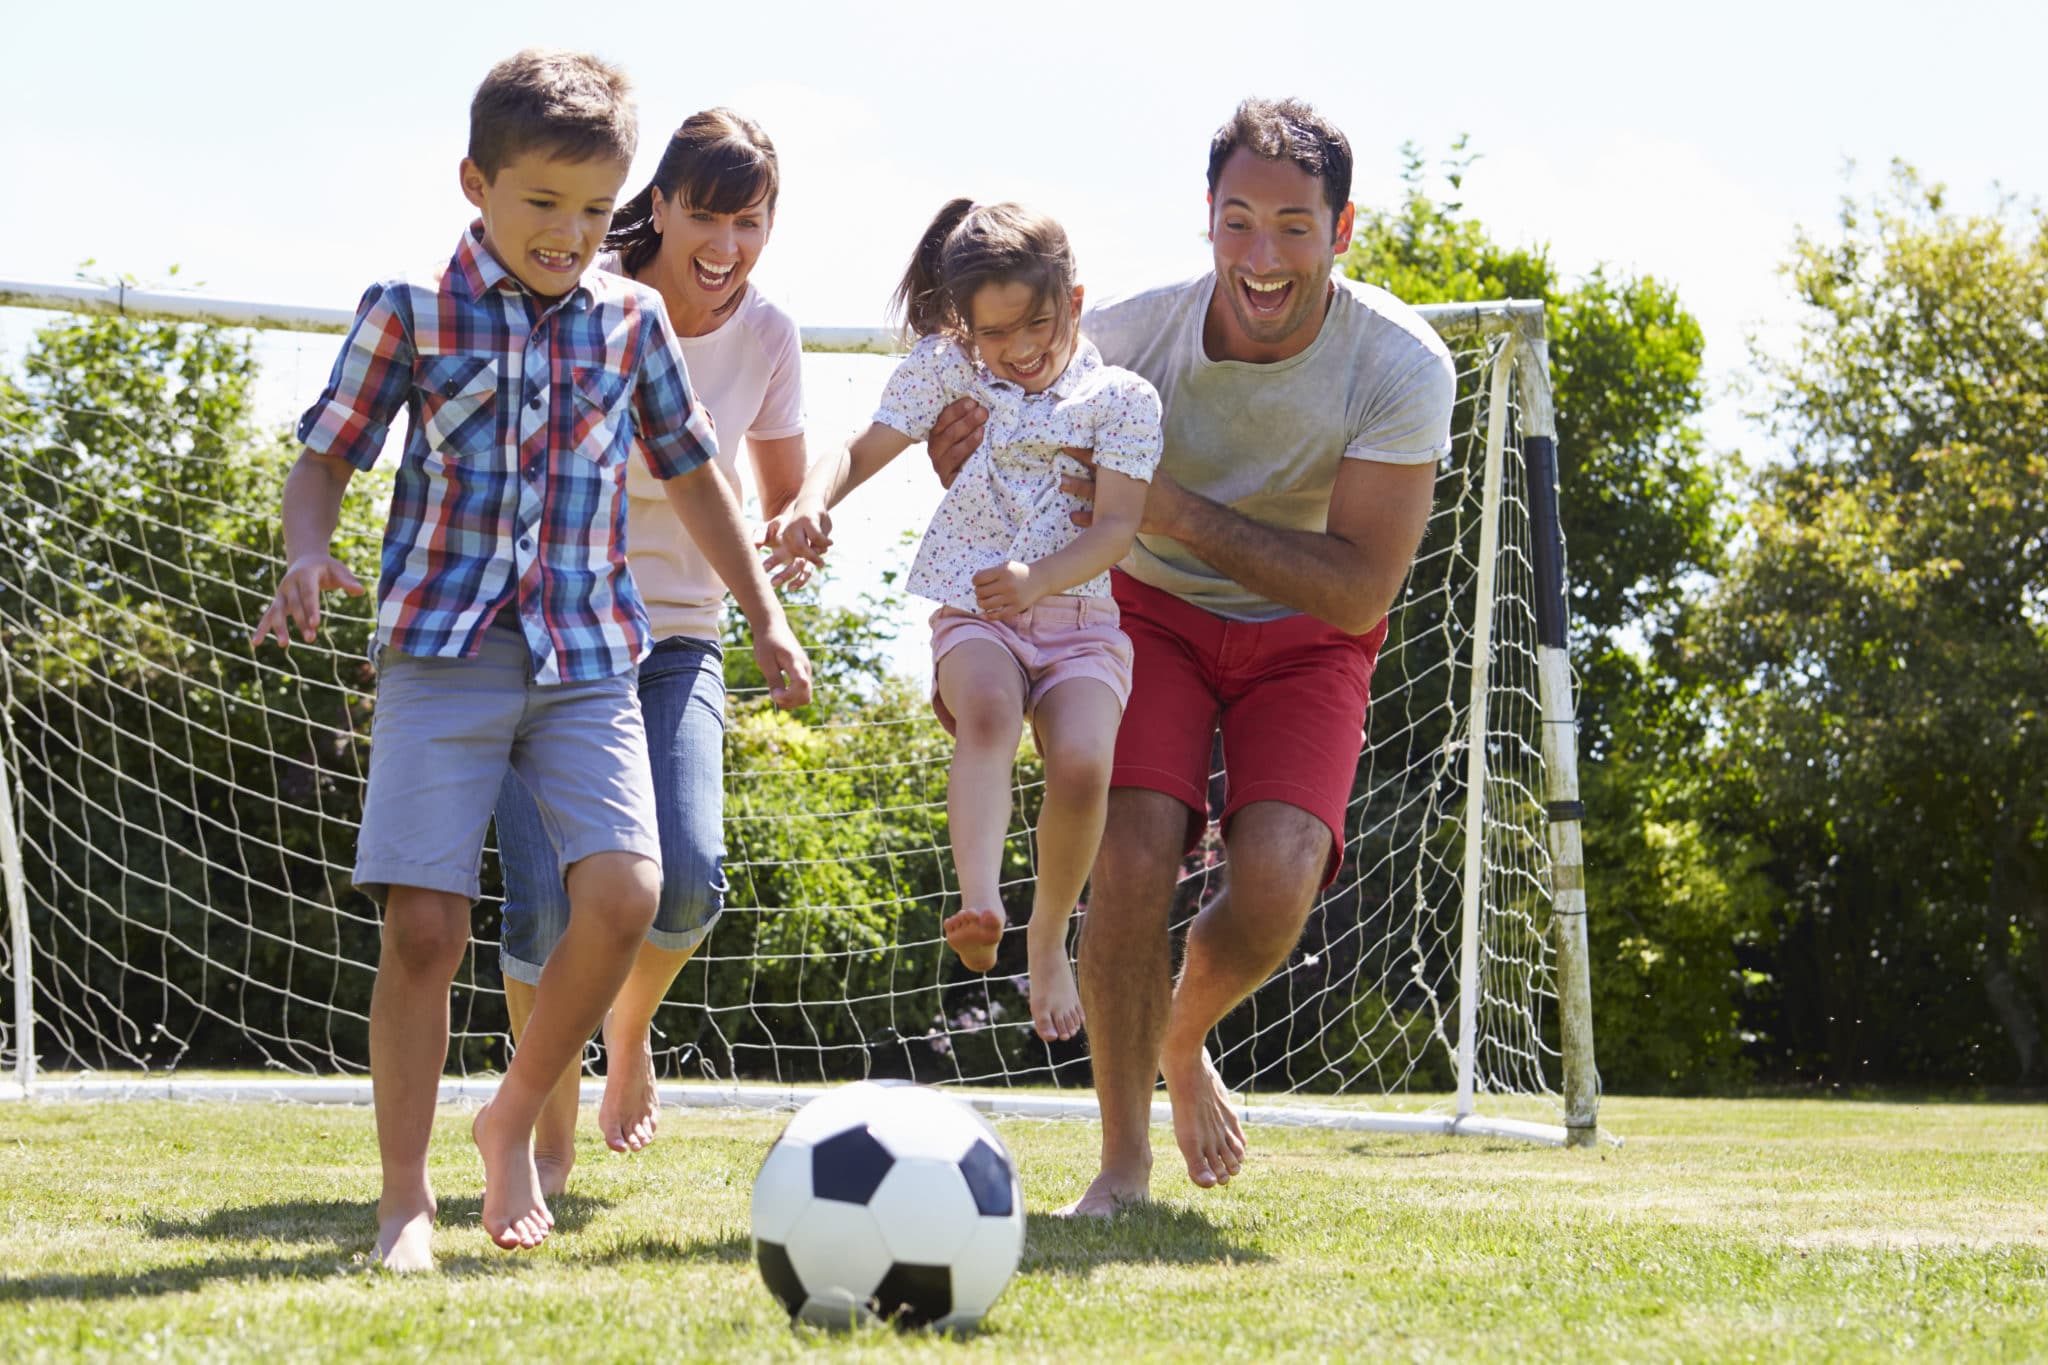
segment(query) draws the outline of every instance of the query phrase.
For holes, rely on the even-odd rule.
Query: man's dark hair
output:
[[[637,123],[628,80],[621,70],[591,55],[553,49],[529,48],[497,64],[479,86],[472,101],[469,155],[489,181],[516,157],[535,151],[572,163],[605,159],[630,163],[637,143]]]
[[[1212,138],[1207,178],[1213,196],[1225,164],[1240,147],[1269,162],[1285,159],[1320,180],[1334,220],[1349,202],[1353,165],[1352,151],[1345,135],[1304,100],[1247,98]]]

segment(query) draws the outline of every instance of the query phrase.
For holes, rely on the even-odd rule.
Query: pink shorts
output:
[[[955,733],[955,720],[939,695],[936,679],[937,665],[946,654],[968,640],[986,639],[1000,645],[1015,659],[1025,684],[1025,717],[1029,720],[1039,702],[1053,687],[1075,678],[1097,678],[1112,690],[1121,709],[1130,697],[1132,670],[1132,644],[1119,625],[1119,607],[1110,597],[1049,596],[1015,617],[995,620],[944,605],[930,619],[934,680],[931,704],[949,735]]]

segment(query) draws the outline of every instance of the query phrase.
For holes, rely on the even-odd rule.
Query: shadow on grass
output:
[[[220,1281],[244,1279],[323,1279],[375,1273],[370,1263],[375,1222],[373,1201],[337,1200],[287,1200],[274,1203],[220,1209],[194,1219],[156,1218],[144,1224],[145,1235],[159,1240],[231,1243],[272,1242],[310,1244],[308,1249],[215,1256],[199,1261],[127,1271],[44,1275],[0,1279],[0,1302],[51,1299],[87,1300],[186,1293]],[[536,1263],[516,1253],[491,1252],[440,1257],[436,1266],[441,1275],[498,1275]],[[553,1200],[557,1234],[579,1230],[611,1201],[572,1193]],[[438,1221],[443,1228],[477,1229],[481,1219],[481,1201],[474,1197],[442,1200]]]
[[[217,1209],[197,1219],[154,1218],[143,1227],[149,1237],[165,1240],[258,1241],[269,1240],[304,1243],[326,1243],[337,1248],[356,1248],[364,1243],[375,1225],[375,1202],[367,1200],[285,1200],[272,1203]],[[557,1196],[548,1205],[556,1217],[556,1233],[574,1233],[613,1202],[604,1197],[570,1193]],[[436,1222],[443,1228],[476,1227],[481,1223],[481,1198],[473,1196],[441,1199]]]
[[[1449,1156],[1460,1150],[1468,1152],[1481,1149],[1471,1145],[1461,1148],[1446,1146],[1420,1150],[1396,1147],[1384,1142],[1361,1141],[1350,1145],[1346,1149],[1349,1154],[1383,1160],[1419,1160]],[[1513,1150],[1513,1147],[1503,1144],[1501,1150]],[[1472,1139],[1461,1139],[1470,1145]]]
[[[1234,1262],[1265,1262],[1273,1259],[1265,1252],[1241,1241],[1202,1212],[1191,1209],[1152,1203],[1126,1209],[1109,1218],[1068,1218],[1036,1214],[1028,1215],[1025,1252],[1020,1271],[1081,1275],[1104,1263],[1176,1265]]]
[[[588,1255],[576,1255],[575,1260],[578,1265],[606,1265],[618,1263],[687,1262],[715,1262],[725,1264],[750,1264],[755,1259],[749,1234],[735,1231],[713,1238],[702,1238],[681,1242],[645,1235],[624,1239]]]

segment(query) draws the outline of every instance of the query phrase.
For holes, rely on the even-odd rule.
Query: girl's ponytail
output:
[[[923,232],[904,275],[891,299],[891,313],[900,316],[905,332],[922,338],[946,329],[952,320],[953,307],[943,286],[942,262],[946,240],[974,209],[974,200],[962,197],[948,201]]]

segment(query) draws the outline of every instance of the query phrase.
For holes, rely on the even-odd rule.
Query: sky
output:
[[[87,258],[99,272],[179,282],[233,298],[350,307],[368,281],[445,258],[470,212],[456,184],[472,91],[492,62],[530,43],[585,48],[624,64],[637,85],[643,136],[628,189],[644,184],[672,127],[695,109],[726,103],[758,118],[780,147],[784,184],[777,225],[755,281],[804,324],[876,324],[918,232],[945,198],[1016,199],[1050,212],[1069,229],[1089,292],[1101,298],[1205,268],[1206,140],[1245,94],[1297,94],[1315,101],[1353,140],[1356,201],[1373,208],[1398,202],[1402,142],[1439,157],[1460,133],[1481,156],[1466,180],[1465,204],[1502,241],[1545,246],[1568,275],[1602,264],[1670,282],[1707,334],[1710,441],[1732,449],[1757,441],[1733,396],[1751,332],[1780,333],[1793,312],[1777,270],[1799,228],[1826,234],[1844,192],[1869,193],[1896,156],[1950,186],[1959,207],[1988,207],[1996,184],[2028,201],[2048,193],[2048,138],[2039,137],[2038,54],[2048,47],[2048,6],[1954,3],[1935,17],[1923,3],[1517,4],[1043,3],[1020,7],[886,0],[591,7],[528,3],[116,4],[76,1],[9,7],[10,64],[0,102],[0,278],[66,282]],[[813,443],[865,401],[855,378],[813,380]],[[316,392],[334,343],[315,338],[304,371],[279,381]],[[0,352],[17,352],[26,324],[0,317]]]

